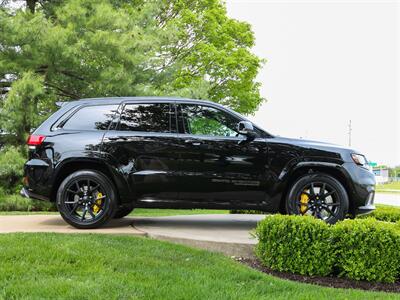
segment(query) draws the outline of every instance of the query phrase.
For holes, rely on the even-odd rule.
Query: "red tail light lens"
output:
[[[43,141],[44,141],[46,137],[43,135],[31,135],[28,137],[27,144],[27,145],[32,146],[36,146],[41,145]]]

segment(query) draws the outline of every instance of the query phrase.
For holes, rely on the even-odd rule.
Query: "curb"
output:
[[[190,239],[172,237],[154,234],[148,234],[147,232],[146,236],[150,238],[174,243],[201,249],[205,250],[220,253],[229,256],[239,257],[246,258],[255,258],[254,249],[255,245],[253,244],[232,243],[224,242],[206,241]]]

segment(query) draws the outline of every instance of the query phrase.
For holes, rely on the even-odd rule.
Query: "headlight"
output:
[[[367,168],[368,166],[368,162],[366,158],[364,158],[366,157],[360,154],[356,154],[354,153],[352,154],[351,155],[351,156],[353,160],[356,164]]]

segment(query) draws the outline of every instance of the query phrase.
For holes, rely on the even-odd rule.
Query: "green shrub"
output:
[[[372,217],[376,219],[381,221],[392,222],[396,222],[400,220],[400,208],[392,206],[380,205],[378,205],[375,211],[370,214],[366,215],[362,215],[358,217],[361,218],[365,218]]]
[[[256,249],[256,253],[264,265],[278,271],[285,271],[307,275],[327,275],[332,272],[333,264],[335,259],[334,250],[329,229],[329,225],[320,220],[311,217],[289,216],[275,215],[266,218],[258,224],[256,232],[259,242]]]
[[[14,193],[18,191],[21,187],[22,183],[23,171],[23,166],[26,160],[25,156],[15,147],[12,146],[3,148],[0,152],[0,186],[2,189],[1,193]]]
[[[0,198],[0,211],[56,211],[55,205],[52,203],[44,201],[28,199],[15,194],[13,195],[2,195]]]
[[[368,218],[342,221],[334,225],[328,225],[319,220],[308,217],[275,215],[268,217],[258,224],[256,232],[259,242],[256,248],[256,254],[263,264],[271,269],[307,275],[334,275],[345,276],[352,279],[385,282],[395,282],[400,276],[400,221],[396,223],[391,223],[379,221],[373,218]]]
[[[340,274],[352,279],[361,280],[387,282],[393,282],[399,277],[400,255],[400,235],[395,225],[378,221],[372,218],[365,219],[346,220],[337,224],[331,228],[334,237],[337,259],[336,266],[340,272]]]

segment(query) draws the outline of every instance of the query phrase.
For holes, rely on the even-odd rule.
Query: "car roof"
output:
[[[65,102],[57,102],[56,104],[60,107],[70,103],[74,105],[81,104],[111,104],[113,103],[118,104],[122,102],[128,102],[132,101],[133,102],[150,101],[165,102],[198,103],[202,103],[215,105],[220,106],[217,103],[205,100],[190,99],[188,98],[168,97],[143,96],[139,97],[109,97],[89,98],[85,98],[77,100]]]

